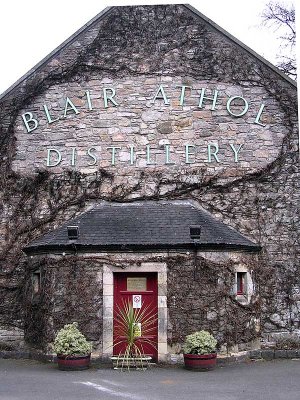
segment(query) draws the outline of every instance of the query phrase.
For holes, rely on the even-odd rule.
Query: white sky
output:
[[[169,0],[148,1],[120,0],[116,1],[98,0],[75,1],[71,0],[3,0],[0,5],[0,48],[1,52],[0,75],[0,94],[4,91],[41,60],[87,22],[108,6],[117,5],[188,3],[261,55],[273,63],[276,61],[276,55],[279,51],[280,42],[276,40],[276,34],[270,29],[260,27],[261,19],[260,14],[268,0],[197,0],[183,1]],[[289,3],[293,0],[283,0]]]

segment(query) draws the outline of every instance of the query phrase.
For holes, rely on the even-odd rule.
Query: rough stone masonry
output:
[[[95,261],[45,257],[27,258],[22,250],[30,241],[57,227],[100,201],[121,202],[191,199],[219,219],[261,246],[262,250],[258,256],[223,254],[196,254],[196,265],[192,254],[153,254],[125,257],[129,265],[138,265],[148,257],[151,262],[166,262],[168,278],[167,301],[169,351],[177,351],[184,335],[203,326],[214,331],[223,345],[244,344],[269,332],[300,332],[299,212],[299,142],[297,120],[296,86],[292,81],[188,5],[112,7],[90,22],[1,97],[0,118],[1,139],[0,302],[0,341],[3,348],[16,349],[21,347],[47,349],[56,329],[72,317],[82,321],[82,329],[101,352],[102,318],[102,294],[99,278],[106,264],[119,265],[120,255],[102,255]],[[230,292],[230,273],[237,257],[253,274],[256,294],[248,305],[238,303]],[[37,296],[32,292],[32,272],[38,269],[42,271],[44,290]],[[81,303],[84,281],[93,289],[85,305]],[[206,283],[202,285],[194,279],[194,267],[199,264]],[[212,275],[217,272],[223,291],[204,274]],[[210,284],[212,288],[208,297],[204,291]],[[86,315],[96,323],[86,323]],[[176,307],[182,301],[183,309]]]

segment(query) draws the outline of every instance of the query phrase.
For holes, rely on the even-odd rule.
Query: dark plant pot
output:
[[[90,353],[89,355],[83,356],[71,356],[57,355],[57,359],[58,367],[60,370],[71,371],[84,370],[89,368],[90,364]]]
[[[214,369],[216,365],[217,353],[211,353],[209,354],[200,355],[194,354],[184,354],[184,358],[185,368],[192,370],[210,370]]]

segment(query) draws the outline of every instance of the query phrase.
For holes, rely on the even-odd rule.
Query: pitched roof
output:
[[[120,251],[142,249],[186,249],[190,248],[207,249],[227,249],[253,251],[260,251],[260,246],[249,240],[238,232],[216,219],[212,215],[197,207],[189,201],[149,202],[125,203],[101,203],[77,217],[69,221],[59,228],[28,244],[24,249],[27,254],[36,253],[46,253],[68,251],[75,252],[110,250]],[[67,226],[79,226],[79,237],[75,240],[68,240]],[[200,240],[193,240],[190,236],[190,226],[199,225],[201,229]]]
[[[15,83],[0,95],[0,100],[7,95],[19,85],[48,63],[67,47],[77,40],[82,33],[89,29],[100,20],[108,17],[111,12],[114,8],[122,8],[113,6],[106,8],[67,39],[47,56],[43,59]],[[260,61],[286,81],[293,86],[297,88],[297,83],[292,79],[281,71],[271,63],[265,59],[249,47],[240,41],[196,9],[188,4],[175,5],[183,7],[195,16],[201,19],[232,42],[236,44],[253,57]],[[152,8],[157,6],[153,5],[141,6]],[[141,7],[139,6],[131,6],[134,7]]]

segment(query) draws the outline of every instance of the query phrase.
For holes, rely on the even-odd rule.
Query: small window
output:
[[[232,289],[232,294],[233,294],[239,303],[243,304],[249,304],[254,293],[254,285],[252,277],[252,274],[244,268],[238,265],[239,271],[235,271],[235,283],[233,288]]]
[[[236,273],[237,289],[236,294],[239,295],[245,295],[247,291],[246,290],[247,287],[246,282],[246,277],[247,273],[245,272],[238,272]]]
[[[34,273],[33,271],[32,278],[33,294],[37,294],[40,293],[41,289],[41,272],[39,271],[35,271]]]

